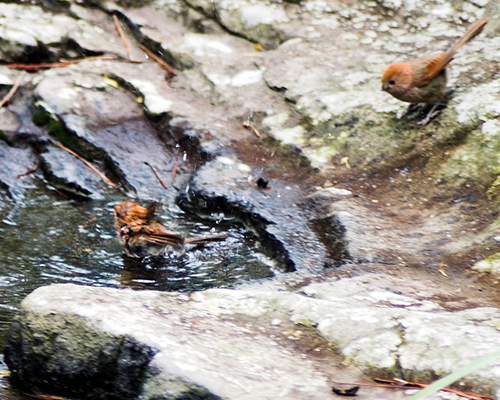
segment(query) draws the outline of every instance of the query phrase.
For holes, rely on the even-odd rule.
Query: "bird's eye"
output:
[[[395,83],[395,81],[394,80],[390,80],[389,83],[390,85],[394,85]]]

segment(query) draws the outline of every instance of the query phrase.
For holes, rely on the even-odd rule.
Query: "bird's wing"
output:
[[[179,245],[183,246],[184,242],[184,237],[180,234],[170,231],[163,227],[160,229],[152,229],[145,227],[141,231],[143,237],[149,242],[158,244],[173,245]]]
[[[228,236],[226,235],[210,235],[208,236],[200,237],[196,237],[186,238],[185,243],[188,244],[196,244],[194,245],[210,243],[211,242],[222,241],[226,240]]]
[[[442,54],[424,56],[416,60],[411,61],[413,68],[415,80],[413,83],[414,86],[419,87],[424,86],[428,84],[447,66],[451,59],[447,60],[447,53],[440,53]]]

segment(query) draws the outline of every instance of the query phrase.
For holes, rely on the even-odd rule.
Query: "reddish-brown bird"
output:
[[[126,201],[119,204],[114,207],[114,223],[119,242],[124,246],[126,254],[132,257],[140,258],[148,256],[156,256],[168,254],[171,251],[182,254],[185,250],[185,244],[202,245],[210,242],[226,240],[227,236],[221,235],[212,235],[201,237],[186,238],[180,234],[172,232],[160,223],[153,220],[156,204],[154,203],[147,208],[143,207],[136,203],[130,201]]]
[[[446,68],[453,59],[458,49],[481,32],[488,21],[488,18],[482,17],[470,26],[466,33],[447,51],[441,54],[425,56],[405,63],[392,64],[385,71],[382,78],[382,90],[386,91],[396,98],[403,101],[413,103],[408,107],[410,109],[419,103],[435,103],[426,117],[419,124],[424,125],[428,123],[430,119],[437,115],[436,109],[440,103],[444,98],[447,78],[446,77]]]

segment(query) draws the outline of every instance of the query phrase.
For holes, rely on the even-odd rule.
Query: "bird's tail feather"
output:
[[[186,238],[185,241],[186,244],[190,244],[199,245],[206,244],[212,242],[223,241],[227,239],[227,235],[210,235],[208,236],[200,237],[196,237]]]
[[[482,17],[472,24],[466,32],[456,43],[452,45],[450,49],[446,52],[446,56],[445,60],[446,64],[450,62],[459,48],[471,40],[476,36],[481,33],[485,26],[489,21],[487,17]]]

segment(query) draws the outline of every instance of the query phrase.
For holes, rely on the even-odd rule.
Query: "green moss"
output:
[[[495,253],[485,258],[485,260],[491,263],[496,263],[500,262],[500,253]]]
[[[49,123],[47,130],[49,135],[62,142],[63,140],[67,138],[67,135],[64,127],[62,123],[52,120]]]
[[[60,122],[53,120],[51,120],[48,125],[47,130],[48,134],[57,141],[70,149],[74,151],[84,158],[89,161],[93,161],[95,154],[92,154],[92,150],[85,147],[85,144],[81,141],[74,135],[66,130],[65,126]]]
[[[7,140],[7,136],[3,130],[0,130],[0,140],[5,141]]]
[[[138,342],[133,338],[125,335],[121,336],[112,335],[95,327],[85,319],[69,314],[54,314],[42,315],[23,310],[13,319],[13,327],[9,335],[6,354],[12,373],[12,379],[28,390],[56,391],[55,393],[64,396],[83,398],[135,399],[147,375],[148,366],[155,353],[153,349]]]
[[[51,118],[49,114],[44,110],[40,109],[32,116],[32,122],[37,126],[44,126],[48,124],[51,120]]]
[[[300,320],[295,322],[296,325],[307,328],[315,328],[317,325],[318,324],[309,320]]]

